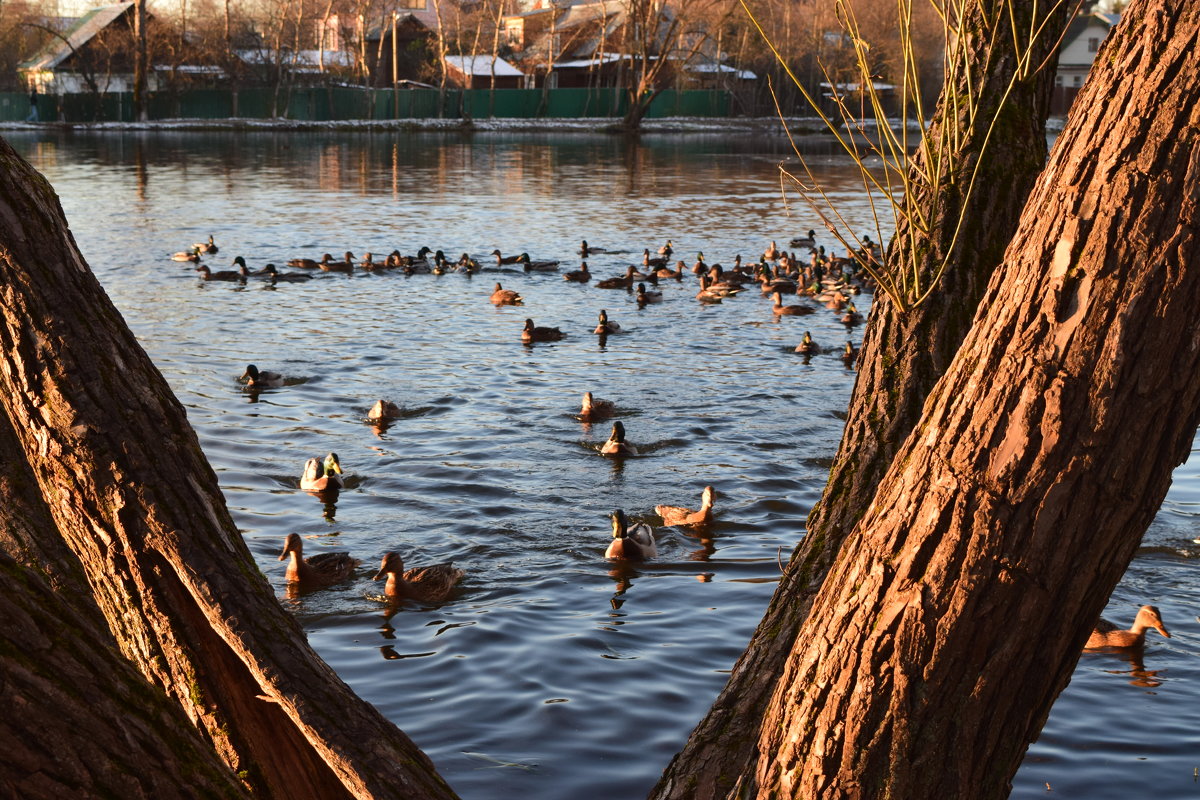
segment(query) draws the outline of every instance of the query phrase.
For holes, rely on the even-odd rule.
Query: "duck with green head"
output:
[[[611,514],[612,530],[612,539],[605,552],[605,558],[625,560],[644,560],[657,556],[657,549],[651,528],[646,523],[639,523],[630,527],[625,513],[618,509]]]
[[[300,482],[300,486],[303,490],[311,492],[322,492],[344,488],[343,472],[337,454],[330,452],[323,461],[316,458],[311,458],[306,461],[304,469]]]
[[[623,456],[635,456],[639,453],[636,448],[625,439],[625,430],[622,422],[618,420],[613,423],[609,439],[601,446],[600,453],[604,455]]]

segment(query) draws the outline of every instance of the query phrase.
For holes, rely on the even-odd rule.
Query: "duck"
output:
[[[625,430],[622,422],[615,421],[612,428],[609,439],[601,446],[600,453],[604,455],[630,456],[634,456],[638,454],[637,449],[625,440]]]
[[[469,275],[477,274],[482,268],[478,261],[471,257],[469,253],[463,252],[456,265],[459,271]]]
[[[588,258],[590,254],[602,254],[607,252],[607,250],[603,248],[591,247],[586,240],[582,240],[578,254],[584,259]]]
[[[183,251],[174,253],[171,257],[172,261],[183,262],[199,263],[201,259],[198,251],[194,249]]]
[[[494,249],[490,254],[496,257],[497,266],[513,264],[519,263],[521,259],[521,255],[511,256],[503,256],[499,249]]]
[[[713,505],[715,494],[714,488],[710,485],[703,488],[700,509],[694,510],[683,507],[664,505],[656,506],[655,511],[663,520],[664,526],[692,526],[705,525],[711,522],[713,517]]]
[[[214,255],[218,253],[219,248],[214,242],[213,236],[209,235],[206,243],[193,243],[192,248],[196,253]]]
[[[672,239],[668,239],[664,245],[658,248],[657,253],[668,260],[674,251]]]
[[[247,387],[266,388],[278,388],[284,385],[285,379],[283,375],[279,373],[267,371],[261,371],[253,364],[249,364],[244,373],[239,379],[246,382]]]
[[[298,273],[278,272],[273,263],[269,263],[263,269],[262,274],[269,280],[273,282],[301,282],[311,280],[313,276],[308,274]]]
[[[196,270],[203,281],[236,281],[240,282],[245,281],[249,274],[244,264],[239,270],[223,270],[214,272],[206,265],[201,264]]]
[[[405,570],[403,560],[398,553],[391,551],[383,555],[380,568],[372,580],[378,581],[386,576],[385,595],[389,598],[403,598],[426,602],[443,602],[451,596],[456,586],[465,575],[464,571],[447,562]]]
[[[640,307],[649,304],[660,303],[663,299],[663,295],[661,291],[647,291],[646,287],[644,283],[639,283],[637,287],[636,296],[636,301]]]
[[[601,280],[595,284],[595,288],[608,289],[631,289],[633,285],[636,268],[631,264],[627,269],[626,274],[622,277],[614,277]]]
[[[399,418],[402,414],[401,408],[391,401],[383,399],[378,399],[368,412],[367,419],[373,421],[394,419]]]
[[[612,416],[615,410],[615,406],[613,402],[607,400],[594,398],[591,392],[584,392],[582,400],[582,406],[577,418],[584,422],[591,422],[605,419]]]
[[[820,353],[820,348],[811,337],[811,333],[806,331],[800,344],[795,348],[795,352],[805,355],[814,355]]]
[[[586,261],[582,261],[579,269],[564,273],[563,277],[565,281],[572,282],[586,283],[590,281],[591,275]]]
[[[776,316],[795,315],[804,315],[812,313],[812,309],[805,306],[797,305],[783,305],[782,298],[779,292],[773,292],[772,297],[773,304],[772,311]]]
[[[307,258],[294,258],[287,261],[286,265],[293,268],[316,269],[320,267],[320,262]],[[326,255],[326,257],[331,259],[331,256]]]
[[[853,366],[857,360],[859,351],[855,348],[852,342],[847,341],[841,356],[844,363],[848,366]]]
[[[773,239],[763,253],[762,258],[763,262],[769,262],[774,261],[782,255],[782,251],[778,249],[774,240]]]
[[[343,272],[348,273],[353,271],[355,258],[352,252],[348,251],[344,255],[344,260],[340,261],[333,261],[329,254],[325,254],[322,260],[318,265],[323,271],[330,272]]]
[[[810,229],[805,237],[799,237],[793,238],[788,245],[793,248],[803,248],[816,249],[816,242],[815,238],[816,234],[815,230]]]
[[[311,492],[321,492],[343,488],[344,482],[342,476],[343,472],[337,454],[331,452],[325,458],[323,462],[316,458],[311,458],[306,461],[300,484],[301,489]]]
[[[605,309],[601,309],[598,316],[598,323],[593,333],[601,335],[612,334],[620,332],[621,328],[619,324],[609,320]]]
[[[1172,638],[1162,621],[1157,606],[1145,605],[1139,609],[1132,626],[1129,630],[1120,629],[1114,624],[1102,618],[1098,620],[1085,645],[1085,649],[1095,649],[1108,647],[1127,648],[1141,648],[1144,644],[1145,636],[1148,630],[1153,628],[1166,638]]]
[[[526,343],[557,341],[565,337],[560,328],[542,327],[536,327],[531,319],[526,319],[522,334],[522,341]]]
[[[605,558],[628,560],[643,560],[657,556],[657,548],[650,526],[644,523],[639,523],[630,528],[625,513],[621,510],[615,510],[612,514],[612,539],[605,553]]]
[[[700,282],[701,290],[722,297],[727,297],[735,295],[740,291],[740,287],[734,285],[726,282],[717,282],[711,277],[706,275],[701,277]]]
[[[727,293],[718,290],[714,290],[709,287],[709,282],[707,276],[701,276],[700,281],[700,289],[695,298],[702,303],[713,304],[722,302]]]
[[[848,302],[845,307],[845,312],[841,318],[841,322],[847,326],[855,326],[862,323],[863,319],[862,316],[856,309],[853,302]]]
[[[361,270],[372,271],[390,268],[390,264],[387,260],[379,262],[374,261],[372,252],[367,252],[357,265]]]
[[[303,548],[302,539],[297,533],[289,533],[285,540],[285,546],[278,560],[291,559],[286,571],[286,579],[288,583],[295,583],[312,588],[324,587],[340,581],[350,576],[360,561],[352,557],[346,552],[321,553],[306,559],[302,555]]]
[[[678,281],[682,280],[683,275],[686,270],[686,264],[682,261],[677,261],[674,269],[665,266],[658,269],[655,273],[656,277],[662,279],[674,279]]]
[[[515,291],[503,289],[501,284],[498,281],[489,300],[495,305],[519,305],[523,304],[523,299],[520,294]]]
[[[668,265],[668,256],[651,257],[648,247],[643,250],[643,262],[642,264],[644,267],[657,269]]]
[[[558,260],[543,260],[537,261],[531,260],[527,253],[522,253],[517,263],[521,264],[526,272],[533,271],[557,271],[560,263]]]

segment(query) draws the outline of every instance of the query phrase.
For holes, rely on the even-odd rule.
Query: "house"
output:
[[[1067,27],[1060,52],[1055,80],[1055,88],[1051,104],[1051,112],[1055,114],[1065,114],[1083,85],[1102,42],[1119,20],[1120,14],[1099,12],[1079,13]]]
[[[504,59],[487,55],[448,55],[443,57],[448,81],[454,85],[468,89],[486,89],[493,88],[504,89],[523,88],[525,83],[525,74]]]
[[[94,82],[99,93],[132,91],[134,70],[132,41],[135,2],[123,2],[90,9],[54,36],[30,58],[17,66],[27,86],[36,86],[40,93],[49,94],[80,93],[90,91],[89,80]],[[157,89],[155,75],[147,76],[147,89]]]

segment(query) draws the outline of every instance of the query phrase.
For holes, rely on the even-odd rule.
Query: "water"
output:
[[[853,376],[832,352],[805,361],[791,352],[806,329],[826,348],[839,348],[848,335],[831,311],[777,321],[756,289],[716,307],[697,305],[692,282],[664,284],[665,303],[638,310],[630,294],[567,284],[554,274],[324,275],[306,284],[205,284],[167,255],[213,234],[222,251],[206,261],[218,270],[240,253],[253,268],[297,256],[442,248],[448,253],[526,252],[576,267],[578,242],[628,252],[590,257],[591,272],[605,278],[671,237],[681,259],[725,262],[821,226],[796,197],[780,198],[781,142],[703,135],[645,137],[639,145],[603,136],[211,133],[13,134],[7,138],[53,182],[86,258],[186,407],[249,547],[322,656],[363,696],[414,738],[464,799],[642,797],[710,704],[765,608],[779,574],[778,557],[796,544],[836,449]],[[1112,655],[1085,655],[1015,781],[1014,796],[1106,798],[1197,796],[1196,580],[1200,474],[1185,466],[1107,614],[1126,623],[1141,603],[1158,603],[1174,639],[1151,638],[1141,670]],[[647,520],[658,503],[696,506],[706,483],[717,488],[718,522],[704,539],[675,529],[661,530],[659,559],[633,568],[603,560],[613,508]],[[410,565],[452,560],[469,574],[458,598],[440,606],[405,605],[390,613],[370,578],[386,550],[398,550]],[[364,561],[351,582],[289,599],[277,555],[290,531],[304,535],[307,553],[347,549]],[[587,390],[614,401],[641,456],[614,463],[595,452],[609,426],[580,424],[572,415]],[[304,459],[336,450],[351,479],[333,507],[297,489]],[[841,158],[817,153],[817,169],[855,226],[871,219],[854,172]],[[248,396],[235,381],[248,362],[289,375],[288,386]],[[569,333],[562,342],[524,347],[518,335],[526,316]],[[406,415],[384,430],[365,423],[366,409],[380,396],[399,403]],[[493,308],[487,299],[496,280],[525,296],[524,308]],[[590,332],[601,307],[627,330],[602,344]]]

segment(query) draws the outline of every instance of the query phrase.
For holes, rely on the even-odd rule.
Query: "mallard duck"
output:
[[[528,255],[524,254],[513,256],[502,256],[500,249],[494,249],[490,254],[496,257],[496,262],[498,266],[503,265],[515,264],[520,262],[522,255]]]
[[[332,272],[344,272],[348,273],[353,271],[355,258],[352,252],[346,250],[343,261],[333,261],[329,254],[325,254],[318,265],[323,271]]]
[[[799,237],[793,238],[788,245],[793,248],[804,248],[815,249],[816,245],[815,234],[815,230],[810,229],[805,237]]]
[[[388,552],[383,556],[380,568],[373,580],[378,580],[386,576],[385,594],[390,598],[405,598],[425,602],[443,602],[451,596],[457,583],[465,576],[464,571],[455,567],[450,563],[441,563],[425,567],[416,567],[406,571],[401,557],[395,552]]]
[[[343,472],[337,454],[330,452],[323,461],[316,458],[311,458],[306,461],[304,469],[300,482],[300,486],[303,490],[311,492],[321,492],[343,488],[344,484],[342,476]]]
[[[172,261],[199,263],[201,259],[198,251],[192,248],[191,250],[178,252],[174,253],[171,257]]]
[[[214,272],[206,265],[201,264],[196,270],[200,277],[204,281],[245,281],[249,274],[244,264],[239,270],[223,270]]]
[[[841,357],[844,363],[848,366],[853,366],[858,358],[858,350],[856,350],[852,342],[847,341]]]
[[[623,510],[615,510],[612,514],[612,539],[605,553],[605,558],[629,560],[643,560],[657,556],[657,549],[651,529],[646,523],[639,523],[630,528]]]
[[[197,252],[203,254],[217,254],[219,249],[217,245],[215,245],[213,236],[209,235],[206,243],[195,243],[192,245],[192,249]]]
[[[686,264],[682,261],[677,261],[675,270],[665,266],[660,268],[655,272],[655,276],[660,279],[671,279],[682,280],[683,275],[686,270]]]
[[[671,239],[668,239],[664,245],[658,248],[657,253],[667,259],[669,259],[674,250],[673,249],[673,243]]]
[[[517,258],[519,259],[517,263],[521,264],[526,272],[533,271],[557,271],[559,266],[560,262],[556,260],[541,260],[537,261],[531,260],[527,253],[523,253]]]
[[[595,334],[604,335],[618,333],[621,329],[619,324],[609,320],[607,316],[606,310],[602,309],[599,313],[598,318],[598,324],[594,331]]]
[[[810,332],[806,331],[800,344],[795,348],[795,352],[805,355],[814,355],[819,353],[820,349],[811,336]]]
[[[285,380],[283,375],[279,373],[267,371],[261,371],[253,364],[249,364],[244,373],[239,379],[246,382],[247,387],[268,388],[275,388],[283,386]]]
[[[600,453],[606,455],[629,456],[634,456],[638,454],[637,449],[625,440],[625,430],[622,422],[615,421],[612,428],[609,439],[601,446]]]
[[[587,261],[582,261],[579,269],[564,273],[563,277],[565,281],[573,282],[586,283],[590,281],[591,277],[591,273],[589,271]]]
[[[644,267],[657,269],[666,266],[668,263],[668,256],[652,257],[651,256],[647,247],[643,252],[643,265]]]
[[[456,265],[458,270],[467,274],[472,275],[481,271],[481,266],[478,261],[472,258],[469,254],[464,252],[460,257]]]
[[[282,561],[291,557],[286,573],[287,582],[315,588],[330,585],[349,577],[360,562],[345,552],[321,553],[306,559],[302,555],[303,547],[302,539],[297,533],[291,533],[286,537],[284,549],[278,560]]]
[[[489,300],[495,305],[520,305],[524,302],[520,294],[515,291],[503,289],[501,284],[498,281]]]
[[[593,247],[588,244],[587,240],[582,240],[578,254],[584,259],[588,258],[590,254],[599,254],[606,253],[607,249],[601,248]]]
[[[393,419],[399,418],[402,414],[400,407],[388,400],[380,399],[368,410],[367,418],[373,421]]]
[[[273,282],[301,282],[311,280],[313,276],[308,274],[300,273],[284,273],[278,272],[274,264],[269,263],[263,269],[262,274],[269,280]]]
[[[320,262],[307,258],[294,258],[288,260],[286,263],[287,266],[295,268],[312,269],[316,269],[320,267]],[[326,254],[326,258],[333,258],[327,254]]]
[[[841,322],[845,325],[851,327],[860,324],[863,320],[862,316],[856,309],[853,302],[848,302],[845,308],[845,312],[841,318]]]
[[[701,276],[700,283],[701,291],[722,297],[727,297],[735,295],[740,291],[740,287],[734,285],[726,282],[715,282],[710,276]]]
[[[627,269],[626,274],[622,277],[614,277],[601,280],[594,284],[595,288],[608,289],[631,289],[634,282],[634,275],[637,269],[631,264]]]
[[[611,417],[615,410],[615,406],[611,401],[593,398],[592,392],[584,392],[581,410],[577,416],[580,421],[591,422]]]
[[[663,299],[663,295],[661,291],[648,292],[644,283],[639,283],[637,287],[636,296],[636,301],[640,307],[649,304],[660,303]]]
[[[762,254],[762,261],[767,262],[774,261],[780,257],[783,253],[776,247],[776,242],[772,240],[769,245]]]
[[[556,341],[561,339],[565,336],[560,329],[548,327],[535,327],[532,319],[526,319],[522,334],[522,341],[526,343]]]
[[[771,294],[773,303],[772,309],[773,313],[778,316],[791,315],[804,315],[811,314],[813,310],[809,307],[798,305],[783,305],[782,298],[779,292],[775,292]]]
[[[726,293],[718,290],[713,290],[709,288],[709,282],[707,276],[701,276],[700,281],[700,289],[695,298],[702,303],[713,304],[722,302],[723,298],[728,295]]]
[[[1132,626],[1129,630],[1120,629],[1114,624],[1102,618],[1098,620],[1085,645],[1085,649],[1092,649],[1109,647],[1128,648],[1138,648],[1143,647],[1146,633],[1151,627],[1167,638],[1172,638],[1162,621],[1157,606],[1145,605],[1139,609]]]
[[[712,486],[706,486],[702,493],[702,503],[700,509],[694,511],[689,508],[664,505],[656,506],[655,511],[663,520],[665,526],[691,526],[704,525],[710,523],[713,517],[713,506],[715,491]]]
[[[367,271],[375,271],[389,268],[389,263],[387,260],[379,262],[374,261],[372,252],[367,252],[357,265],[361,269]]]

